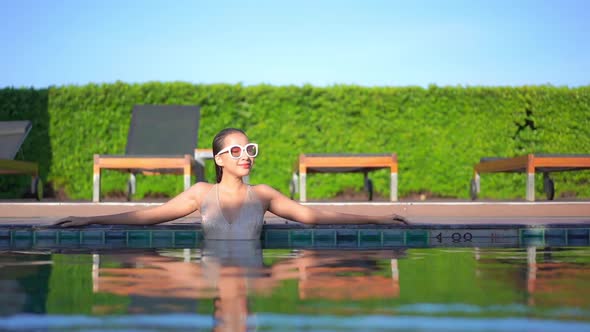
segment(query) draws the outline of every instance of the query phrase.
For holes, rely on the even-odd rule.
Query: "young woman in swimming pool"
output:
[[[404,218],[395,214],[384,216],[372,216],[349,214],[321,210],[302,205],[290,199],[271,187],[263,184],[250,186],[242,181],[243,177],[249,175],[258,152],[258,144],[250,142],[243,130],[232,128],[226,128],[218,133],[213,140],[213,151],[216,168],[217,184],[200,182],[162,205],[147,209],[111,215],[84,217],[68,217],[59,220],[53,224],[64,227],[102,224],[148,225],[162,223],[183,217],[197,210],[201,212],[203,233],[207,239],[259,239],[265,212],[269,211],[280,217],[307,224],[409,224]]]

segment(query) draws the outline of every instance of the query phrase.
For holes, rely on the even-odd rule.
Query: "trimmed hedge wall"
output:
[[[0,120],[32,119],[34,127],[23,148],[24,158],[40,162],[42,176],[54,191],[63,192],[72,199],[90,199],[92,191],[92,154],[120,154],[124,152],[132,107],[136,104],[193,104],[202,106],[198,147],[209,148],[214,134],[224,127],[242,127],[262,148],[251,177],[251,183],[266,183],[287,194],[292,169],[300,153],[362,153],[397,152],[399,161],[399,193],[401,197],[422,193],[436,197],[468,198],[473,166],[483,156],[514,156],[529,153],[590,153],[590,86],[575,88],[544,86],[506,87],[381,87],[333,86],[329,87],[289,86],[196,85],[182,82],[133,84],[119,82],[111,84],[53,87],[41,90],[5,88],[0,91]],[[315,199],[330,198],[346,188],[362,191],[362,174],[315,174],[308,177],[308,197]],[[482,198],[524,198],[525,177],[521,174],[482,175]],[[172,196],[182,191],[182,179],[176,176],[138,177],[137,198],[153,195]],[[556,174],[556,195],[590,197],[590,171]],[[125,192],[127,175],[113,171],[104,171],[102,193],[114,195]],[[18,196],[28,187],[27,180],[3,176],[0,180],[0,190],[4,196]],[[377,193],[388,198],[389,174],[385,169],[371,175]],[[210,161],[207,171],[209,181],[214,182],[213,165]],[[542,178],[539,174],[536,194],[542,195]]]
[[[16,89],[6,88],[0,90],[0,121],[15,120],[32,120],[33,127],[17,154],[16,160],[22,160],[35,161],[39,163],[39,169],[41,178],[46,181],[49,176],[50,168],[52,164],[52,155],[49,134],[48,89]],[[0,175],[0,198],[8,198],[21,197],[27,193],[30,187],[30,176]]]

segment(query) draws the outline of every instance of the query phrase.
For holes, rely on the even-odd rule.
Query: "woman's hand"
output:
[[[382,218],[384,219],[378,223],[381,224],[391,224],[406,225],[410,225],[410,222],[404,217],[400,215],[394,214],[386,218]]]
[[[87,217],[82,217],[70,216],[58,220],[51,224],[51,226],[68,227],[75,227],[86,226],[91,224],[95,222],[91,218]]]

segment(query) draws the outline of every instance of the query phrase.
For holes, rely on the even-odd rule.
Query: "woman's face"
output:
[[[254,164],[254,157],[249,157],[247,152],[242,149],[249,143],[250,143],[247,137],[241,133],[232,133],[225,137],[222,150],[228,147],[237,146],[243,150],[240,152],[238,148],[234,148],[234,155],[241,154],[239,158],[232,158],[231,151],[223,153],[215,157],[216,163],[223,168],[224,176],[229,173],[239,177],[248,176]]]

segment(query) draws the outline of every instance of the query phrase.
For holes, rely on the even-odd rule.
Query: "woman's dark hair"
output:
[[[245,131],[235,128],[226,128],[217,133],[213,140],[212,145],[213,156],[216,156],[218,152],[224,148],[223,144],[226,137],[231,134],[236,133],[240,133],[247,137]],[[218,183],[221,181],[223,173],[223,168],[215,163],[216,177],[216,182]]]

